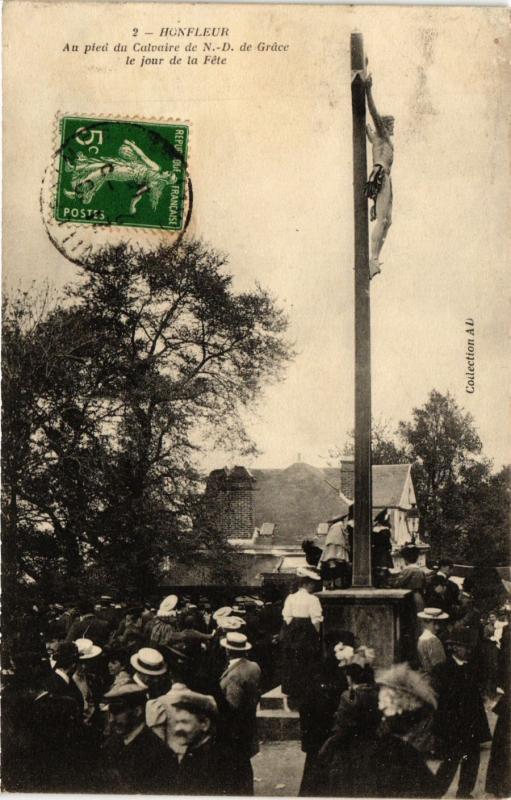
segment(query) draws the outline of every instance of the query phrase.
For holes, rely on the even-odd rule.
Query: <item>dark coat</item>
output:
[[[109,631],[112,632],[116,629],[118,622],[118,613],[116,609],[111,607],[106,607],[101,609],[101,612],[98,613],[98,618],[106,622],[109,628]]]
[[[430,579],[427,585],[425,595],[425,605],[428,607],[437,607],[449,614],[452,618],[456,616],[456,610],[459,594],[459,588],[455,582],[442,575],[434,574]],[[443,588],[442,593],[434,590],[439,587]]]
[[[386,734],[378,738],[373,754],[371,766],[377,797],[432,798],[440,796],[440,790],[434,773],[429,770],[424,758],[411,744],[392,734]]]
[[[92,640],[94,644],[104,647],[108,641],[110,633],[110,628],[107,622],[89,613],[82,619],[77,619],[71,624],[66,637],[66,641],[70,642],[75,641],[80,638],[86,638]]]
[[[301,792],[302,795],[333,797],[376,797],[376,785],[375,776],[371,767],[375,745],[375,732],[358,731],[350,736],[343,734],[336,734],[328,739],[323,746],[313,768],[313,777],[310,784],[315,788],[309,792]]]
[[[259,751],[259,744],[257,734],[256,711],[260,696],[260,690],[261,670],[257,664],[243,657],[234,664],[230,663],[220,678],[220,710],[219,730],[221,734],[220,738],[234,748],[241,758],[250,758]]]
[[[299,707],[303,701],[304,697],[307,692],[314,677],[320,654],[320,638],[310,618],[293,618],[289,624],[283,623],[281,634],[281,677],[282,691],[288,695],[288,702],[292,703],[294,707]]]
[[[320,752],[316,768],[318,795],[323,796],[364,797],[403,797],[410,798],[439,797],[439,791],[435,776],[428,768],[424,759],[415,748],[398,737],[390,734],[377,737],[373,731],[360,729],[348,735],[338,734],[328,739]]]
[[[130,652],[134,652],[145,645],[145,638],[143,628],[141,624],[131,623],[124,626],[123,633],[116,637],[116,643],[125,648]]]
[[[303,752],[316,754],[333,731],[334,721],[342,693],[348,688],[347,680],[337,661],[329,659],[323,666],[322,670],[313,677],[304,696],[300,709],[301,744]]]
[[[71,677],[69,684],[58,674],[54,671],[48,676],[46,683],[48,692],[55,697],[63,696],[68,697],[75,701],[78,707],[80,713],[83,713],[84,705],[83,695],[77,685]]]
[[[393,568],[391,535],[390,530],[385,529],[380,531],[372,531],[371,538],[371,559],[373,569],[382,568]]]
[[[316,545],[312,544],[304,548],[302,544],[302,548],[304,551],[307,564],[314,567],[317,567],[321,557],[322,553],[322,549]]]
[[[75,793],[95,790],[90,784],[89,776],[95,769],[94,751],[87,749],[88,742],[87,733],[81,722],[81,711],[73,698],[68,695],[44,691],[34,698],[34,692],[19,693],[14,697],[4,693],[2,700],[2,769],[3,789],[14,792],[60,792]]]
[[[510,735],[511,725],[511,705],[508,695],[503,695],[493,710],[498,718],[494,732],[486,778],[486,791],[499,797],[511,797],[511,771],[510,767],[511,755],[511,739]]]
[[[64,639],[73,623],[79,616],[76,610],[71,609],[63,612],[61,616],[57,620],[58,624],[64,632],[62,638]]]
[[[172,785],[174,767],[171,752],[165,743],[145,725],[141,732],[133,741],[126,745],[123,738],[116,734],[111,735],[103,746],[100,771],[101,781],[100,791],[119,794],[129,793],[158,794],[168,794]]]
[[[220,629],[216,629],[210,642],[206,656],[205,661],[210,679],[209,689],[209,693],[213,693],[218,687],[220,677],[226,668],[227,662],[226,650],[221,646],[220,641],[225,636],[225,632]]]
[[[361,686],[357,690],[340,692],[347,683],[344,673],[337,665],[337,674],[332,674],[320,692],[310,692],[308,704],[300,708],[300,719],[302,727],[302,748],[307,754],[300,790],[300,796],[309,796],[339,794],[337,790],[345,784],[354,797],[357,793],[358,779],[364,782],[367,768],[360,762],[364,752],[371,749],[365,745],[374,739],[379,720],[375,687]],[[318,750],[325,742],[334,727],[337,733],[328,740],[329,744],[322,750],[323,758],[318,757]],[[368,698],[373,713],[369,714],[361,707],[364,696]],[[356,767],[351,779],[343,768],[348,767],[347,758]],[[366,786],[363,782],[363,789],[365,792]],[[304,717],[304,710],[309,713]]]
[[[198,746],[188,749],[180,763],[174,751],[170,750],[172,759],[170,793],[182,795],[237,795],[244,794],[244,787],[243,782],[239,780],[239,773],[235,768],[235,755],[229,747],[210,737]]]
[[[510,666],[510,630],[509,625],[504,628],[501,641],[501,645],[498,656],[498,685],[504,692],[499,701],[493,709],[498,718],[494,732],[486,779],[486,791],[500,797],[511,797],[511,771],[509,766],[511,759],[511,739],[510,735],[511,725],[510,678],[511,673]]]
[[[431,674],[432,683],[438,694],[438,707],[434,721],[434,733],[445,745],[448,752],[462,745],[474,748],[474,744],[490,740],[491,735],[483,703],[477,681],[476,671],[470,663],[462,666],[458,665],[450,655],[445,662],[434,667]]]
[[[211,634],[215,632],[217,628],[217,624],[211,615],[209,621],[206,621],[206,617],[202,616],[202,628],[200,628],[203,632],[207,634]]]

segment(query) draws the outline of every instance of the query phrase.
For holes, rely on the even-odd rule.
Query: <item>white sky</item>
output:
[[[509,276],[509,56],[508,11],[504,9],[233,6],[100,6],[83,2],[78,5],[7,3],[4,125],[4,272],[7,284],[49,278],[59,287],[77,271],[48,242],[39,214],[39,186],[53,148],[53,121],[57,111],[186,119],[192,122],[190,170],[194,186],[194,232],[229,256],[237,290],[262,282],[287,309],[298,354],[283,383],[268,389],[247,425],[263,454],[251,466],[285,467],[301,456],[303,461],[320,465],[331,447],[342,444],[353,425],[353,242],[349,34],[355,27],[362,31],[373,77],[375,101],[382,111],[395,114],[394,221],[382,254],[383,273],[372,282],[373,416],[395,421],[408,418],[413,407],[424,403],[431,388],[450,392],[474,417],[486,452],[498,466],[510,459],[508,326]],[[288,54],[235,53],[225,67],[169,67],[159,72],[123,66],[123,57],[71,57],[61,52],[65,41],[129,41],[129,31],[139,24],[228,25],[235,47],[244,40],[289,42]],[[475,319],[476,393],[465,393],[466,317]],[[208,467],[238,462],[241,458],[215,452],[204,459]]]

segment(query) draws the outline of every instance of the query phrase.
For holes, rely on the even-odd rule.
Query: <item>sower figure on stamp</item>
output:
[[[374,201],[370,215],[371,221],[375,222],[371,237],[370,278],[381,272],[380,253],[389,229],[392,223],[392,186],[390,173],[393,161],[394,149],[391,137],[394,131],[394,116],[381,116],[377,110],[372,95],[372,76],[368,75],[365,80],[366,94],[368,107],[375,126],[375,130],[368,124],[366,128],[368,138],[372,145],[373,161],[373,167],[366,188],[367,197]]]

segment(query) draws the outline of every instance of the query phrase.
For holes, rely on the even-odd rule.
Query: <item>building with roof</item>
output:
[[[216,523],[227,535],[231,544],[239,549],[244,571],[243,583],[258,585],[268,573],[294,573],[297,567],[305,562],[301,544],[304,539],[311,539],[322,546],[330,525],[336,520],[347,515],[353,499],[354,476],[353,459],[342,459],[340,467],[318,468],[302,462],[296,462],[284,469],[248,469],[242,466],[213,470],[208,477],[206,492]],[[376,465],[372,468],[373,490],[373,518],[385,508],[389,510],[394,561],[397,567],[400,562],[400,550],[410,538],[406,521],[406,513],[416,502],[410,464]],[[428,545],[420,544],[422,563]]]

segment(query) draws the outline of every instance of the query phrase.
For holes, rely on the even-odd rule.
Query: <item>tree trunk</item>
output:
[[[2,566],[1,570],[2,580],[2,625],[4,636],[9,637],[11,625],[16,615],[18,579],[17,538],[18,507],[17,500],[17,489],[16,482],[12,482],[10,491],[9,504],[7,512],[7,524],[3,527],[2,538]]]

